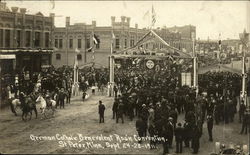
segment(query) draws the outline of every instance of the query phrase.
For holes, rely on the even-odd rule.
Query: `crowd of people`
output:
[[[73,68],[68,67],[64,66],[65,67],[57,68],[51,67],[44,69],[40,72],[33,72],[25,71],[18,74],[14,74],[11,78],[5,75],[6,78],[2,77],[1,82],[2,83],[1,87],[2,91],[1,95],[1,99],[5,104],[11,106],[11,110],[16,116],[17,114],[11,102],[15,99],[20,99],[20,96],[24,96],[24,100],[20,100],[22,109],[26,105],[28,101],[26,99],[31,99],[34,109],[37,115],[36,104],[36,100],[40,95],[48,101],[52,100],[56,102],[56,107],[65,108],[65,103],[70,105],[70,102],[73,84]],[[101,71],[92,67],[87,69],[79,71],[79,77],[78,77],[80,85],[80,90],[84,92],[92,86],[97,85],[105,85],[107,81],[107,75],[105,70]]]
[[[115,98],[112,110],[113,110],[113,119],[116,119],[117,124],[121,118],[122,123],[124,123],[124,116],[127,116],[131,121],[137,116],[136,125],[138,135],[142,137],[147,136],[147,132],[151,136],[161,136],[168,140],[162,144],[163,146],[164,154],[168,153],[170,148],[173,146],[173,140],[175,136],[176,148],[176,153],[182,153],[182,143],[184,143],[186,147],[192,147],[194,154],[198,153],[200,145],[199,140],[203,133],[202,129],[205,122],[207,123],[208,135],[208,140],[213,142],[213,128],[214,122],[217,124],[224,123],[226,124],[234,121],[234,117],[237,112],[237,103],[241,102],[239,113],[240,119],[243,123],[242,127],[242,131],[247,132],[246,117],[244,114],[246,107],[244,107],[243,101],[238,101],[241,85],[240,87],[241,76],[239,75],[228,72],[209,72],[203,75],[199,76],[199,93],[197,94],[194,88],[186,86],[182,86],[179,79],[180,73],[179,66],[176,64],[170,64],[169,68],[164,68],[158,73],[151,70],[142,70],[130,69],[124,70],[124,69],[116,71],[115,80],[116,85],[114,88],[115,94]],[[179,115],[183,113],[184,115],[184,122],[178,119]],[[158,142],[150,141],[153,150]]]

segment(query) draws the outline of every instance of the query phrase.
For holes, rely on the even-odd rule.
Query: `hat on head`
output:
[[[144,105],[143,103],[142,107],[146,107],[145,103]]]
[[[169,117],[168,120],[173,120],[173,118],[171,117]]]

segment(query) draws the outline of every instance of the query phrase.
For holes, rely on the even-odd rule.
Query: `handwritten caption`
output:
[[[144,137],[140,137],[136,135],[129,136],[127,135],[123,136],[116,134],[114,134],[106,136],[102,135],[103,134],[96,136],[86,136],[82,134],[69,135],[63,134],[58,134],[50,136],[39,136],[32,134],[30,134],[30,139],[37,142],[40,141],[57,141],[60,148],[61,147],[79,148],[90,149],[92,148],[97,149],[101,149],[110,148],[115,150],[122,149],[149,149],[156,146],[154,146],[150,145],[149,141],[158,142],[164,142],[166,141],[164,137],[156,137],[158,136],[150,137],[148,136]],[[138,143],[140,142],[147,142],[145,143]]]

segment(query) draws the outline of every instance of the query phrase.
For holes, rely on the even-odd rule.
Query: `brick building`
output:
[[[176,27],[178,26],[176,26],[168,28],[167,29],[171,32],[179,33],[180,35],[180,41],[177,42],[180,42],[180,49],[186,52],[192,52],[193,48],[192,36],[192,32],[194,34],[194,38],[196,38],[196,27],[191,25],[187,25],[183,26]],[[175,43],[176,45],[176,40]]]
[[[0,2],[0,48],[1,70],[2,74],[6,73],[10,73],[15,71],[19,72],[23,70],[32,72],[36,72],[41,70],[42,65],[51,65],[51,57],[53,50],[52,39],[53,35],[54,23],[54,14],[48,17],[44,16],[40,11],[36,15],[26,14],[26,9],[24,8],[12,7],[10,10],[6,5],[6,3]]]
[[[99,64],[103,66],[108,67],[109,64],[108,57],[111,51],[111,44],[113,40],[113,52],[118,51],[134,46],[137,41],[149,31],[148,29],[139,29],[137,24],[135,24],[135,27],[131,27],[130,22],[131,18],[123,16],[122,15],[119,21],[113,15],[111,18],[111,26],[99,27],[101,26],[96,26],[96,21],[92,21],[92,24],[80,23],[70,24],[70,17],[66,17],[65,27],[59,27],[55,28],[54,35],[54,44],[56,49],[53,55],[52,62],[55,67],[59,67],[65,65],[73,66],[75,58],[77,58],[79,66],[93,61],[92,57],[93,53],[87,51],[89,48],[94,47],[92,38],[94,33],[99,39],[101,43],[94,49],[95,53],[95,57],[94,61]],[[171,45],[179,49],[186,48],[187,51],[192,45],[191,36],[191,31],[195,31],[195,27],[189,26],[187,30],[183,31],[185,35],[182,37],[182,29],[178,32],[174,32],[166,28],[156,29],[155,32],[160,35],[163,39]],[[114,41],[112,38],[112,31],[115,36]],[[76,53],[76,48],[81,52]],[[188,32],[190,35],[187,35]],[[190,30],[190,32],[187,31]]]

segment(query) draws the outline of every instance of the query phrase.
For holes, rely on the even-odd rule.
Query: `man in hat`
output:
[[[122,119],[122,123],[124,123],[123,115],[124,113],[124,105],[121,98],[120,100],[119,98],[118,109],[117,110],[116,123],[118,123],[120,117]]]
[[[182,153],[182,146],[183,140],[183,136],[184,132],[183,134],[184,129],[182,128],[182,124],[180,123],[178,123],[176,129],[175,130],[175,134],[176,148],[176,153]]]
[[[168,140],[168,145],[171,149],[172,145],[174,132],[173,118],[171,117],[168,118],[168,123],[166,125],[166,129],[165,127],[166,131],[166,135]]]
[[[99,102],[99,123],[104,123],[104,116],[105,106],[103,105],[101,99]]]
[[[213,123],[213,117],[210,113],[208,116],[207,114],[207,126],[209,137],[209,141],[211,141],[212,143],[213,139],[212,135]]]

